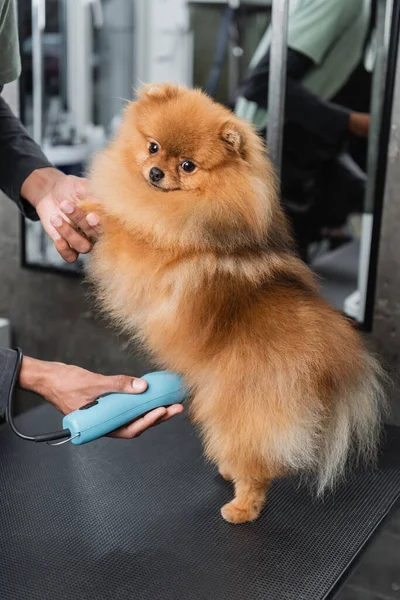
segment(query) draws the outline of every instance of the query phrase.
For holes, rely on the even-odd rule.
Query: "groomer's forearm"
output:
[[[350,111],[340,106],[323,100],[305,88],[301,82],[303,78],[314,65],[313,61],[308,57],[289,47],[287,59],[287,72],[285,102],[285,120],[301,126],[305,131],[309,131],[315,136],[334,146],[341,142],[349,130]],[[247,77],[242,84],[241,94],[249,100],[255,102],[258,106],[268,109],[269,61],[269,53],[267,53],[260,62]]]
[[[18,380],[14,383],[16,387],[42,395],[46,389],[51,376],[51,366],[55,364],[25,356],[24,355],[22,362]],[[0,348],[0,421],[5,419],[7,405],[10,394],[14,391],[12,388],[14,374],[17,366],[18,355],[16,351],[10,349]]]
[[[21,367],[18,383],[18,387],[22,388],[22,389],[40,394],[45,387],[50,374],[50,363],[29,357],[24,356]]]
[[[270,54],[268,51],[256,66],[246,76],[239,89],[239,93],[249,100],[255,102],[260,108],[268,109],[269,84],[270,66]],[[314,65],[313,61],[310,58],[295,50],[288,48],[286,70],[286,78],[295,81],[300,81]]]
[[[310,92],[299,83],[292,80],[288,79],[286,88],[285,119],[292,123],[296,123],[317,137],[323,140],[332,146],[336,146],[341,143],[349,132],[349,123],[351,111],[346,108],[324,100],[315,95]]]

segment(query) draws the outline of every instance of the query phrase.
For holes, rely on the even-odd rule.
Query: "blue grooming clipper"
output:
[[[142,377],[149,383],[146,391],[140,394],[134,394],[112,393],[101,397],[81,407],[63,418],[63,429],[55,432],[30,436],[23,433],[15,426],[13,415],[13,390],[17,381],[23,358],[21,350],[17,348],[17,363],[13,375],[7,406],[7,420],[14,433],[22,439],[35,442],[48,442],[56,440],[62,440],[61,444],[69,441],[76,445],[81,445],[101,437],[151,411],[159,407],[167,407],[174,404],[180,404],[186,399],[187,395],[182,379],[179,375],[167,371],[153,372]]]
[[[103,396],[65,416],[62,423],[64,429],[70,431],[71,443],[79,445],[95,440],[128,423],[148,412],[159,407],[164,407],[183,402],[186,395],[181,377],[168,371],[149,373],[142,378],[148,382],[148,387],[146,391],[140,394],[128,394],[114,393]]]

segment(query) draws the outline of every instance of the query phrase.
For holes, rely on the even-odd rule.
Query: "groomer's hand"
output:
[[[68,414],[100,396],[113,392],[132,393],[139,394],[147,389],[147,383],[143,380],[123,375],[105,376],[91,372],[76,366],[53,362],[42,361],[24,356],[22,364],[19,381],[19,387],[40,394],[58,410],[64,414]],[[165,408],[158,408],[129,424],[109,434],[113,437],[129,439],[137,437],[150,427],[167,420],[183,411],[183,406],[178,404]]]
[[[56,168],[44,168],[33,171],[24,182],[21,189],[21,195],[25,198],[35,207],[44,229],[54,243],[57,250],[64,260],[70,263],[75,262],[80,254],[89,253],[92,247],[92,241],[99,234],[100,220],[98,215],[94,213],[86,215],[77,207],[77,202],[86,198],[88,194],[88,183],[86,179],[64,174]]]
[[[348,127],[350,132],[355,136],[363,138],[367,138],[369,134],[371,119],[370,115],[367,113],[354,112],[350,114]]]

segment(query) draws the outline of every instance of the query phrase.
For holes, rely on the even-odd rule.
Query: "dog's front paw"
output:
[[[252,507],[242,507],[234,500],[224,505],[221,509],[221,514],[225,521],[234,524],[238,524],[253,521],[257,519],[260,513],[260,509],[254,506]]]

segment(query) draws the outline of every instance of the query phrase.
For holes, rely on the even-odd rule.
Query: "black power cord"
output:
[[[17,436],[26,441],[30,441],[38,443],[41,442],[46,442],[63,439],[70,437],[71,433],[69,429],[62,430],[46,434],[42,434],[33,436],[29,436],[24,434],[17,429],[13,420],[13,407],[14,389],[18,380],[22,364],[23,354],[19,348],[16,348],[17,356],[16,366],[14,370],[9,393],[6,414],[6,418],[9,425],[12,430]]]

